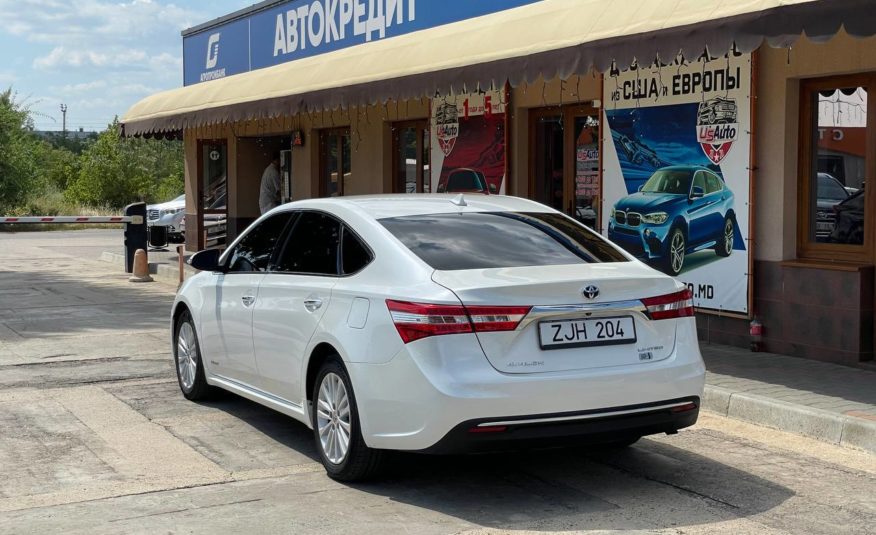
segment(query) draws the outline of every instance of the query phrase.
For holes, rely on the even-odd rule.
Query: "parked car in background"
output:
[[[510,197],[471,195],[460,203],[457,195],[401,195],[315,199],[285,204],[260,217],[221,255],[216,249],[196,253],[190,263],[201,272],[185,280],[171,309],[173,350],[179,385],[186,399],[201,400],[217,386],[289,415],[312,429],[316,451],[330,477],[353,481],[375,475],[388,449],[433,453],[492,451],[518,447],[552,448],[569,443],[625,447],[645,435],[675,432],[696,422],[704,383],[704,368],[697,340],[692,294],[683,284],[653,270],[568,216],[534,201]]]
[[[730,256],[734,247],[735,225],[734,196],[719,175],[707,168],[698,166],[671,166],[658,169],[638,191],[619,200],[610,213],[608,237],[636,257],[654,264],[669,275],[676,276],[682,271],[686,254],[711,247],[720,256]]]
[[[863,245],[864,234],[865,198],[865,189],[862,188],[846,199],[834,205],[832,209],[835,214],[835,223],[829,237],[829,241],[837,243]]]
[[[167,233],[168,241],[172,243],[184,243],[185,239],[184,234],[184,226],[183,222],[185,213],[185,195],[182,195],[172,200],[159,204],[147,205],[147,227],[158,226],[167,227]]]
[[[817,241],[829,241],[831,234],[834,230],[836,222],[836,213],[834,210],[835,206],[849,198],[850,194],[847,188],[829,173],[819,172],[817,176],[816,207],[815,236]]]
[[[495,185],[488,183],[483,172],[477,170],[466,168],[459,168],[451,171],[439,181],[437,188],[437,193],[470,193],[497,194],[498,191]]]

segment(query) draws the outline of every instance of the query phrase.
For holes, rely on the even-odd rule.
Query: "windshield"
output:
[[[184,202],[185,198],[185,195],[183,194],[173,200],[172,202]]]
[[[692,173],[688,170],[662,169],[656,171],[644,185],[641,190],[642,192],[678,194],[687,195],[690,191],[691,179]]]

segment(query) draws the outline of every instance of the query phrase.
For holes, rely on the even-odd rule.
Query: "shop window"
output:
[[[320,131],[320,183],[321,195],[326,197],[344,196],[351,185],[352,178],[351,163],[351,138],[349,128],[337,128]]]
[[[418,193],[429,192],[430,164],[430,134],[427,120],[418,120],[393,123],[392,127],[393,139],[393,192],[398,193]]]
[[[227,204],[227,146],[224,141],[218,142],[203,142],[202,147],[202,161],[203,207],[204,211],[225,211]]]
[[[798,253],[800,257],[852,261],[872,261],[872,200],[867,192],[867,183],[876,163],[870,138],[874,128],[873,113],[868,110],[869,90],[876,85],[876,75],[854,75],[803,81],[801,87],[801,125],[799,225],[798,234]]]

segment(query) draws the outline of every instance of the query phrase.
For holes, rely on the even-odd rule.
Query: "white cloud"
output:
[[[32,67],[39,69],[53,69],[61,67],[133,67],[150,65],[152,59],[145,51],[136,49],[126,49],[115,47],[99,51],[86,48],[70,49],[63,46],[57,46],[49,54],[35,59]],[[162,57],[168,53],[162,53]]]

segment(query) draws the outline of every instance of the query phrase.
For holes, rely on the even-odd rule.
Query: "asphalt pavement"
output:
[[[329,480],[316,460],[311,434],[302,424],[229,393],[207,403],[189,403],[179,394],[171,361],[167,325],[174,284],[131,284],[116,264],[96,261],[100,253],[84,256],[102,238],[111,247],[121,235],[112,230],[62,233],[0,234],[0,444],[0,533],[390,533],[623,532],[646,533],[872,533],[876,518],[876,456],[862,451],[703,412],[699,424],[676,435],[648,437],[627,450],[612,452],[585,448],[460,457],[395,456],[385,479],[368,484],[346,485]]]

